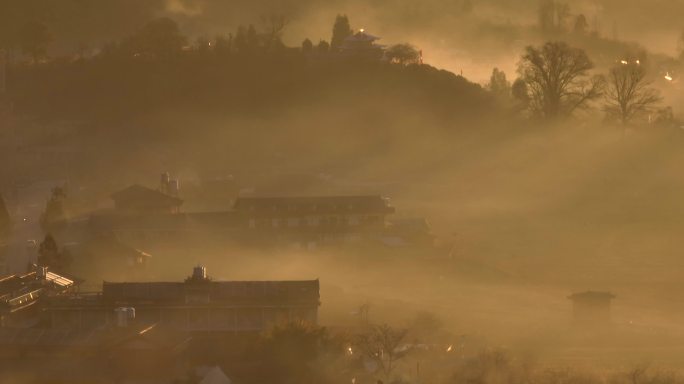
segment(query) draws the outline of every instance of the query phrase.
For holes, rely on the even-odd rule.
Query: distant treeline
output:
[[[177,106],[218,111],[225,113],[262,111],[270,107],[281,108],[292,107],[333,95],[357,95],[360,102],[386,102],[393,99],[409,102],[417,108],[428,107],[438,115],[459,117],[472,116],[495,105],[495,99],[480,87],[455,74],[425,65],[411,64],[396,60],[392,63],[385,60],[356,60],[335,55],[327,43],[319,43],[317,48],[307,47],[307,41],[300,47],[287,47],[281,41],[282,21],[273,19],[273,29],[257,31],[254,26],[241,27],[233,34],[189,42],[172,20],[164,18],[154,20],[135,33],[107,46],[96,56],[65,57],[34,64],[18,64],[11,67],[8,86],[17,111],[53,118],[76,119],[123,119],[139,113]]]

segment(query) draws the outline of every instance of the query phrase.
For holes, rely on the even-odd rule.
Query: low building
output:
[[[66,294],[76,290],[80,281],[48,270],[48,268],[34,265],[28,273],[20,275],[11,275],[0,279],[0,327],[33,325],[38,320],[41,307],[45,298]]]
[[[573,294],[568,297],[573,302],[573,317],[576,324],[584,326],[601,326],[610,324],[611,318],[611,305],[612,301],[616,296],[610,292],[587,291]]]
[[[105,282],[101,293],[93,295],[77,295],[58,297],[51,300],[46,314],[49,322],[53,328],[92,328],[116,323],[118,308],[134,308],[136,321],[148,324],[155,324],[186,331],[245,332],[261,331],[281,323],[304,321],[316,324],[319,304],[319,280],[301,281],[214,281],[208,278],[204,267],[196,267],[192,276],[181,282],[123,282],[119,283]]]

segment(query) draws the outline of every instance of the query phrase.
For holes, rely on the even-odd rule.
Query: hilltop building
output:
[[[378,60],[382,59],[384,54],[384,46],[377,44],[377,42],[380,38],[367,33],[362,29],[357,32],[347,37],[340,47],[340,55],[351,58]]]

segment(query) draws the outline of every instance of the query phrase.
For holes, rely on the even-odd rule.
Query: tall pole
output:
[[[6,78],[7,54],[5,50],[1,49],[0,50],[0,96],[4,95],[6,92]]]

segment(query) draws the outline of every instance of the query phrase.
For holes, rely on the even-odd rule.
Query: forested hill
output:
[[[45,64],[13,67],[11,71],[9,88],[18,112],[55,120],[120,121],[161,108],[201,110],[224,114],[245,114],[291,108],[327,100],[331,103],[345,103],[352,113],[355,108],[370,104],[410,103],[411,107],[445,117],[475,116],[493,106],[490,95],[479,86],[457,75],[425,65],[400,65],[381,62],[352,62],[329,55],[305,55],[294,49],[287,49],[278,53],[218,55],[211,52],[190,51],[171,58],[104,56],[74,61],[58,60]]]

